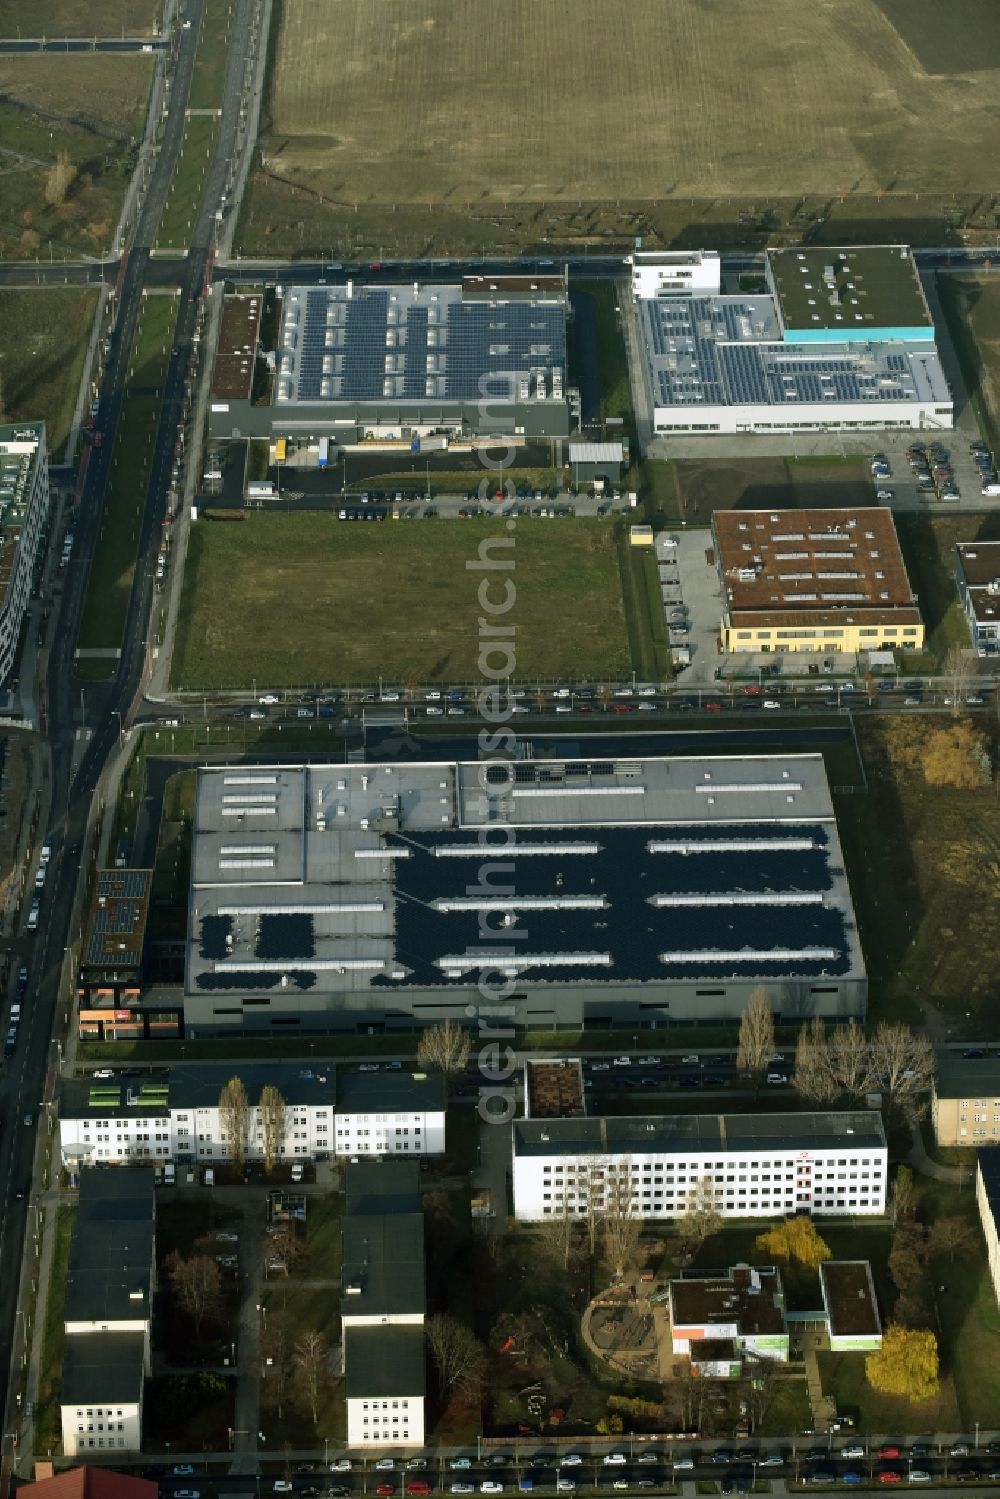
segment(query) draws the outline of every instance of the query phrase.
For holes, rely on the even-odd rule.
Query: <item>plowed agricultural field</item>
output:
[[[995,143],[1000,125],[1000,6],[993,0],[912,0],[668,0],[386,0],[285,0],[264,150],[267,172],[311,188],[327,202],[468,205],[521,200],[584,202],[689,195],[693,198],[807,194],[970,192],[995,186]]]

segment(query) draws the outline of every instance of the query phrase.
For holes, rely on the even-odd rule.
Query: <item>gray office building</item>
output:
[[[483,1003],[480,985],[504,992],[516,1026],[526,1029],[641,1027],[736,1018],[756,985],[766,985],[775,1012],[786,1021],[814,1014],[835,1018],[865,1015],[866,977],[823,760],[818,753],[739,757],[601,757],[485,764],[457,762],[206,768],[198,774],[184,996],[187,1035],[404,1030],[450,1018],[466,1023]]]

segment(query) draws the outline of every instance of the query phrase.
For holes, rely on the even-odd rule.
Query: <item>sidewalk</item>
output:
[[[933,1160],[927,1153],[918,1122],[911,1125],[911,1147],[907,1154],[907,1162],[921,1174],[942,1182],[960,1186],[972,1181],[973,1171],[943,1165]]]

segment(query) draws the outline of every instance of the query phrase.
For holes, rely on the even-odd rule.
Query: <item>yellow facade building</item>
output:
[[[873,508],[805,510],[714,512],[712,525],[723,603],[719,642],[726,653],[855,653],[876,650],[918,650],[924,643],[924,627],[906,571],[890,510]]]

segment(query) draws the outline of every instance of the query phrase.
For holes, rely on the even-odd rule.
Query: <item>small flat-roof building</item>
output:
[[[959,595],[969,626],[971,642],[980,656],[996,654],[1000,649],[1000,541],[978,541],[956,544],[954,558],[955,572]]]
[[[738,1376],[742,1371],[743,1354],[787,1363],[790,1353],[784,1294],[780,1274],[776,1268],[738,1265],[724,1272],[707,1273],[698,1270],[683,1274],[669,1283],[669,1309],[673,1354],[690,1356],[694,1368],[701,1374]]]
[[[942,1147],[977,1146],[1000,1142],[1000,1057],[967,1058],[952,1049],[942,1048],[937,1053],[932,1089],[931,1116],[936,1142]]]
[[[130,1039],[144,1036],[144,1021],[137,1008],[142,993],[145,943],[152,882],[152,870],[121,868],[97,870],[81,946],[77,974],[80,1036],[87,1039]]]
[[[103,1455],[141,1451],[143,1394],[145,1367],[143,1334],[121,1332],[117,1333],[94,1333],[67,1338],[64,1346],[61,1394],[61,1421],[63,1454],[69,1457],[99,1452]]]
[[[668,296],[718,295],[721,288],[721,260],[717,251],[638,251],[627,257],[631,270],[631,290],[635,298],[651,298]]]
[[[712,531],[722,594],[721,645],[729,653],[849,653],[885,649],[919,649],[924,641],[924,626],[903,560],[891,512],[885,508],[842,508],[816,510],[754,511],[714,511]]]
[[[445,1019],[466,1020],[486,970],[515,978],[508,994],[515,1026],[534,1029],[738,1018],[755,984],[766,983],[776,1013],[864,1016],[865,973],[822,755],[613,757],[584,754],[576,758],[485,765],[459,762],[207,768],[198,771],[184,998],[186,1035],[411,1029]],[[507,829],[504,879],[468,889],[489,828]],[[484,910],[511,917],[486,944],[480,926]]]
[[[625,448],[623,442],[570,441],[567,450],[573,481],[577,483],[598,480],[615,484],[619,483],[625,464]]]
[[[212,375],[211,398],[213,402],[236,401],[251,401],[255,366],[259,340],[262,300],[261,293],[228,293],[224,299]]]
[[[346,447],[364,441],[398,442],[407,453],[413,440],[428,436],[566,437],[570,431],[566,378],[567,282],[557,276],[469,276],[459,284],[347,284],[279,287],[282,306],[272,406],[253,406],[247,394],[212,399],[208,421],[211,437],[265,437],[309,444],[324,439]]]
[[[945,429],[953,426],[953,403],[936,348],[934,326],[912,258],[904,246],[769,252],[765,262],[766,294],[721,294],[695,285],[684,295],[669,276],[657,286],[655,270],[632,270],[643,357],[642,368],[652,404],[654,433],[781,432],[800,430],[907,428]]]
[[[661,1115],[590,1118],[517,1119],[513,1124],[513,1192],[515,1217],[522,1221],[543,1221],[550,1217],[586,1215],[595,1202],[603,1204],[612,1185],[630,1182],[634,1210],[644,1219],[682,1218],[692,1197],[710,1182],[718,1212],[725,1218],[769,1218],[804,1211],[820,1216],[881,1215],[885,1210],[887,1147],[880,1115],[873,1111],[823,1113],[735,1115]]]
[[[524,1064],[525,1080],[525,1117],[536,1119],[582,1117],[586,1112],[586,1107],[582,1063],[580,1059],[534,1059],[527,1057]]]
[[[819,1275],[831,1351],[836,1352],[872,1351],[882,1346],[882,1330],[870,1264],[865,1260],[837,1261],[830,1260],[820,1264]]]
[[[15,664],[25,609],[30,598],[40,538],[48,517],[50,497],[45,423],[0,424],[0,685],[9,676]]]

